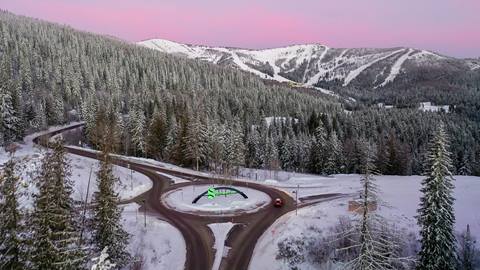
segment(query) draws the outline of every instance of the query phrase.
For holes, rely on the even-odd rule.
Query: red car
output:
[[[283,202],[282,199],[278,198],[277,197],[274,201],[274,207],[281,207],[283,206]]]

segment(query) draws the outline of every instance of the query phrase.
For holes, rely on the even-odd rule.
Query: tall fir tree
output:
[[[121,210],[117,205],[119,201],[118,193],[113,189],[118,180],[113,173],[113,168],[110,153],[115,147],[114,143],[112,144],[115,129],[112,122],[106,128],[102,140],[101,148],[100,167],[97,173],[97,179],[98,191],[94,193],[93,200],[94,207],[93,211],[92,226],[93,234],[92,239],[97,252],[101,252],[106,247],[108,246],[110,258],[116,262],[116,269],[120,269],[128,264],[130,256],[126,249],[129,237],[128,233],[122,228],[121,219]]]
[[[20,182],[20,178],[15,174],[16,163],[13,159],[6,163],[0,177],[0,269],[20,270],[25,268],[27,260],[25,242],[24,236],[23,215],[19,208],[18,197],[18,186]]]
[[[325,166],[327,154],[327,135],[325,130],[321,124],[315,129],[314,136],[315,139],[310,153],[310,168],[312,172],[317,173],[325,173]]]
[[[30,220],[33,231],[30,239],[32,247],[31,269],[50,269],[55,270],[82,269],[85,262],[84,249],[79,244],[79,229],[76,225],[75,219],[74,204],[71,196],[73,191],[70,176],[70,167],[65,152],[62,141],[51,142],[50,145],[53,150],[45,154],[37,181],[39,192],[35,199],[34,209]]]
[[[373,176],[374,167],[371,161],[371,157],[366,157],[367,162],[361,165],[363,174],[360,180],[362,188],[360,192],[360,206],[357,212],[357,220],[352,232],[347,232],[340,236],[343,238],[348,237],[355,240],[353,245],[346,248],[348,250],[353,250],[353,253],[357,255],[347,263],[346,269],[355,270],[386,270],[395,269],[394,264],[400,260],[399,247],[396,238],[389,228],[388,224],[382,216],[380,216],[372,206],[378,204],[378,189]]]
[[[166,120],[166,116],[163,110],[157,108],[154,113],[148,129],[148,134],[146,140],[146,144],[147,156],[162,160],[165,158],[164,154],[165,148],[167,144],[167,134],[168,132]]]
[[[20,119],[17,117],[17,113],[14,109],[11,93],[0,84],[0,143],[5,144],[13,141],[19,138],[18,136]]]
[[[199,169],[199,164],[205,160],[207,150],[206,147],[207,135],[207,131],[205,126],[198,117],[196,117],[190,121],[186,133],[186,139],[185,137],[186,148],[183,149],[186,158],[190,160],[190,163],[194,165],[197,171]]]
[[[431,143],[426,161],[426,169],[425,174],[426,178],[422,182],[422,186],[421,191],[423,194],[421,198],[420,207],[418,211],[418,223],[420,227],[421,245],[417,268],[419,270],[455,270],[457,262],[455,250],[455,244],[454,227],[455,217],[453,207],[454,200],[453,195],[453,178],[450,170],[452,166],[451,161],[447,136],[442,123],[436,132]]]

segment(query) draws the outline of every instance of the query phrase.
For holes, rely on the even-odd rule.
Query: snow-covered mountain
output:
[[[282,82],[294,82],[306,86],[317,86],[327,88],[331,88],[336,86],[343,87],[351,85],[374,88],[387,87],[404,75],[403,81],[413,82],[433,80],[443,74],[454,74],[462,72],[476,71],[480,72],[480,59],[458,59],[441,55],[430,51],[407,48],[371,49],[351,49],[331,48],[318,44],[296,45],[278,48],[257,50],[182,44],[162,39],[153,39],[140,42],[137,44],[167,53],[182,55],[189,58],[202,60],[225,66],[235,67],[253,73],[266,79],[270,79]]]

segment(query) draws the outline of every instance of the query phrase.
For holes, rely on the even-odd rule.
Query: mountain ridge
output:
[[[172,54],[182,55],[189,58],[201,60],[224,66],[231,66],[257,75],[263,78],[283,82],[294,83],[309,87],[317,87],[331,89],[353,85],[360,87],[368,87],[374,89],[386,87],[390,85],[405,73],[429,72],[438,73],[452,73],[467,72],[480,70],[480,61],[476,59],[462,59],[443,55],[431,51],[405,47],[381,48],[333,48],[319,43],[291,45],[276,48],[258,49],[248,49],[185,44],[163,39],[151,39],[136,43],[145,47]],[[415,74],[409,76],[415,78]]]

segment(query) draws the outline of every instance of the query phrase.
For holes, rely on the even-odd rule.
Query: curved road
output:
[[[211,270],[215,256],[213,248],[215,239],[206,224],[215,223],[231,222],[239,224],[232,229],[227,237],[225,245],[231,247],[228,257],[222,259],[220,269],[247,270],[257,241],[262,234],[281,216],[295,209],[295,201],[286,193],[273,187],[249,182],[231,181],[234,186],[254,188],[267,194],[273,200],[280,197],[284,202],[284,207],[276,208],[271,204],[253,213],[245,213],[234,216],[201,216],[175,211],[165,206],[160,198],[166,191],[187,185],[221,184],[225,179],[210,178],[208,177],[145,164],[119,158],[113,157],[113,163],[120,166],[126,167],[143,174],[150,178],[153,184],[150,190],[129,201],[137,202],[150,214],[167,221],[177,228],[182,234],[185,240],[187,250],[185,268],[189,270]],[[33,142],[48,147],[48,141],[51,136],[80,127],[84,124],[76,124],[35,138]],[[88,150],[65,146],[66,150],[72,154],[95,159],[99,159],[96,153]],[[169,177],[159,174],[159,172],[191,180],[193,181],[188,183],[173,184]],[[344,194],[326,194],[318,197],[319,201],[337,198]],[[316,202],[310,202],[298,206],[307,206]]]

